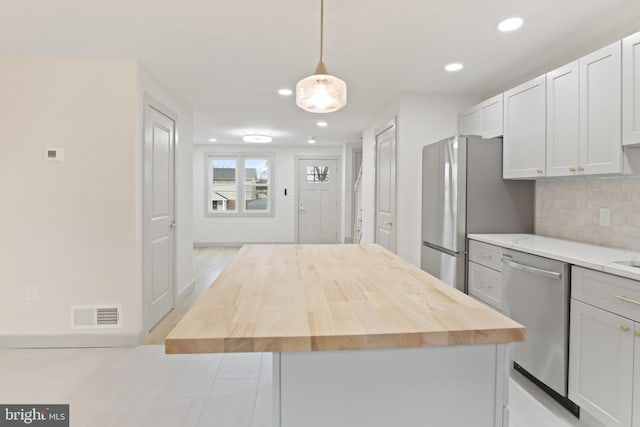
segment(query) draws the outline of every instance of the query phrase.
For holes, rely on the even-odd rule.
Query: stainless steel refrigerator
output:
[[[473,136],[461,136],[450,138],[425,146],[423,150],[422,191],[422,247],[421,268],[461,291],[467,293],[467,233],[532,233],[534,221],[534,181],[502,180],[502,138],[484,139]]]

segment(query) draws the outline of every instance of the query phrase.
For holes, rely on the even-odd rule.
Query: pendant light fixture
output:
[[[329,74],[323,60],[323,22],[324,0],[321,0],[320,29],[320,59],[314,74],[299,81],[296,86],[296,104],[304,110],[314,113],[330,113],[338,110],[346,105],[346,83],[342,80]]]

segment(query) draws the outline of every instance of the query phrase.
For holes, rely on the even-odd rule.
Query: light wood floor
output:
[[[198,298],[211,284],[218,276],[241,247],[208,247],[206,248],[194,248],[193,253],[193,262],[194,284],[193,292],[178,306],[172,310],[150,331],[148,336],[145,340],[144,344],[164,344],[164,339],[186,313],[192,306]]]

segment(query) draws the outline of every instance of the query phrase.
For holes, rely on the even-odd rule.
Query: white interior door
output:
[[[298,244],[315,244],[338,243],[338,181],[340,177],[336,159],[298,159]]]
[[[143,257],[144,267],[143,288],[145,329],[149,330],[174,307],[174,231],[175,227],[174,212],[174,171],[175,121],[151,106],[146,104],[145,111],[144,157],[144,253]]]
[[[376,234],[375,232],[376,243],[393,252],[396,250],[396,234],[395,230],[396,202],[395,196],[396,192],[396,139],[395,124],[391,123],[376,135]]]

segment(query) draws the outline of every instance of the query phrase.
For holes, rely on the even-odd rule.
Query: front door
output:
[[[395,216],[396,168],[396,131],[394,122],[390,122],[376,134],[376,229],[375,242],[394,253],[396,249]]]
[[[145,107],[144,160],[144,237],[143,274],[144,322],[146,330],[150,329],[174,307],[174,231],[175,227],[174,214],[174,171],[175,121],[147,103]]]
[[[338,243],[338,196],[337,192],[340,176],[338,172],[337,159],[298,159],[298,243],[303,244],[313,244]]]

